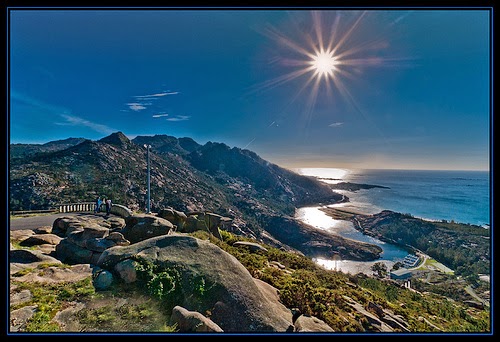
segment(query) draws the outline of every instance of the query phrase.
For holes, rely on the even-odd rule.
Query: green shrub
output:
[[[150,294],[164,302],[168,309],[173,308],[180,300],[181,296],[180,273],[178,269],[174,267],[162,268],[141,258],[133,258],[137,262],[136,267],[137,277],[140,283],[143,283]]]

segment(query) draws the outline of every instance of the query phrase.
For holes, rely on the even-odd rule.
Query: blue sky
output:
[[[388,9],[378,8],[346,10],[226,9],[175,10],[171,9],[11,9],[9,14],[10,68],[10,143],[40,143],[72,137],[80,137],[97,140],[119,130],[128,136],[165,134],[177,137],[190,137],[202,144],[212,141],[252,150],[268,161],[290,168],[303,167],[442,169],[489,170],[490,124],[490,14],[489,9]]]

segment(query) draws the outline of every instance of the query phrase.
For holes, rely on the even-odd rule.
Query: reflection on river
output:
[[[365,235],[354,228],[352,222],[343,220],[337,220],[330,217],[318,207],[305,207],[297,209],[295,217],[303,222],[319,229],[325,230],[339,235],[345,238],[374,244],[380,246],[383,250],[380,259],[373,261],[364,262],[360,261],[342,260],[314,259],[315,262],[328,269],[338,270],[347,273],[356,274],[361,272],[367,274],[373,273],[370,269],[375,262],[384,262],[389,270],[395,262],[400,261],[408,254],[408,251],[400,247],[384,242],[372,237]]]

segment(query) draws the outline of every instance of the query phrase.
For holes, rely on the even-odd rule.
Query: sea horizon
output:
[[[338,170],[361,171],[432,171],[441,172],[439,171],[448,172],[484,172],[491,173],[491,169],[458,169],[422,168],[412,168],[396,167],[392,168],[390,167],[386,168],[382,167],[330,167],[320,166],[316,167],[312,166],[292,166],[294,167],[282,166],[295,172],[299,172],[299,170],[307,170],[309,169],[314,170],[322,169],[329,170]]]

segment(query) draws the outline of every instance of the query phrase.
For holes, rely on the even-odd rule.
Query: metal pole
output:
[[[147,145],[147,212],[148,214],[151,213],[150,202],[150,159],[149,150],[151,146],[152,145]]]

